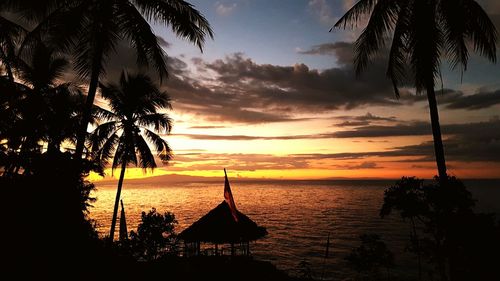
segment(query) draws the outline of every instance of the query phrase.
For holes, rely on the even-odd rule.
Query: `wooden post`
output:
[[[234,247],[234,243],[231,243],[231,256],[233,257],[235,252],[234,249],[235,251]]]
[[[215,255],[218,256],[218,245],[216,242],[215,247]]]
[[[249,241],[247,241],[246,246],[246,255],[249,256],[250,254],[250,246]]]

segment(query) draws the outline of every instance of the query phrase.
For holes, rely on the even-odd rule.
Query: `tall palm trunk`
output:
[[[94,69],[92,72],[86,102],[81,121],[80,126],[77,133],[77,141],[75,153],[75,159],[81,159],[83,152],[84,145],[85,141],[85,135],[87,131],[87,127],[90,120],[91,114],[91,110],[93,106],[99,79],[99,71]]]
[[[429,105],[431,122],[433,136],[435,155],[440,180],[442,181],[447,179],[447,175],[443,144],[442,140],[439,120],[439,116],[434,87],[432,84],[427,87],[427,96]]]
[[[118,183],[117,192],[114,205],[113,214],[110,231],[110,235],[109,238],[111,242],[113,241],[114,237],[115,229],[116,225],[118,208],[120,199],[122,186],[124,178],[126,166],[126,161],[123,161],[120,173],[120,177]]]

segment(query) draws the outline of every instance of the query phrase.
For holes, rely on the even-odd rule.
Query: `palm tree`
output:
[[[75,57],[75,66],[80,76],[89,79],[88,92],[82,120],[78,132],[75,158],[80,160],[83,152],[85,136],[91,115],[91,110],[99,82],[105,73],[105,66],[109,55],[114,49],[119,40],[127,40],[136,51],[138,63],[144,65],[152,64],[160,76],[160,80],[167,75],[167,67],[164,53],[155,34],[154,34],[148,21],[170,26],[176,35],[193,43],[202,50],[206,36],[213,38],[213,32],[208,22],[203,15],[190,4],[182,0],[74,0],[70,1],[52,0],[42,0],[52,8],[49,14],[31,33],[37,36],[48,36],[56,45],[73,52]],[[30,3],[34,0],[21,0],[21,2]],[[27,5],[11,4],[23,7]]]
[[[466,70],[470,45],[477,52],[492,62],[496,62],[496,48],[497,32],[493,24],[485,12],[477,2],[472,0],[360,0],[334,25],[338,28],[355,25],[364,15],[370,14],[368,24],[356,41],[354,46],[355,50],[355,67],[357,76],[366,68],[368,63],[375,53],[385,46],[387,39],[392,37],[392,41],[389,54],[387,75],[392,81],[396,97],[399,97],[398,85],[410,77],[418,93],[426,90],[429,106],[435,153],[439,176],[442,181],[447,179],[446,165],[439,121],[438,109],[435,94],[435,81],[440,75],[441,56],[449,58],[453,68],[460,67],[462,72]]]
[[[14,78],[13,71],[17,45],[22,37],[26,32],[24,28],[17,24],[0,15],[0,63],[4,68],[6,73],[9,80],[13,82]]]
[[[39,42],[28,55],[27,59],[18,58],[15,62],[17,75],[21,82],[29,88],[21,105],[22,120],[19,125],[26,138],[25,145],[30,149],[36,149],[39,145],[39,141],[45,141],[48,145],[48,152],[53,154],[60,151],[60,145],[66,140],[74,141],[76,130],[80,120],[81,107],[84,103],[84,98],[83,94],[79,88],[71,82],[61,83],[56,82],[63,78],[64,73],[70,65],[65,56],[56,52],[52,49]]]
[[[166,161],[171,160],[171,150],[167,142],[156,133],[170,133],[172,122],[166,113],[158,113],[158,110],[171,108],[170,99],[166,93],[158,89],[149,77],[141,74],[129,76],[126,72],[122,72],[119,84],[100,85],[102,97],[109,102],[111,110],[105,119],[105,123],[99,125],[91,134],[93,156],[105,164],[113,153],[112,170],[121,167],[109,238],[113,241],[121,191],[126,169],[129,163],[144,169],[154,169],[156,165],[155,159],[146,141],[152,143],[160,159]]]

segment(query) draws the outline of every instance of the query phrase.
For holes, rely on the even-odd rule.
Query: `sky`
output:
[[[356,0],[325,0],[265,1],[261,0],[223,1],[194,0],[190,2],[207,17],[215,33],[214,39],[207,41],[203,51],[176,36],[166,27],[154,23],[153,28],[160,38],[169,62],[169,77],[161,86],[172,98],[173,110],[166,112],[175,120],[172,134],[163,136],[174,150],[174,158],[168,163],[160,163],[154,172],[144,174],[141,169],[128,168],[126,178],[137,178],[171,174],[202,176],[221,176],[224,167],[230,176],[246,178],[301,179],[350,178],[399,178],[403,176],[433,177],[436,173],[426,95],[418,95],[410,88],[404,89],[400,99],[395,98],[390,81],[385,77],[386,55],[380,54],[361,77],[355,78],[352,64],[353,42],[363,29],[328,31]],[[494,65],[476,55],[471,55],[468,69],[463,75],[449,68],[445,60],[442,65],[443,87],[439,81],[438,102],[449,174],[463,178],[498,178],[500,174],[500,65]],[[122,68],[134,69],[135,56],[128,46],[122,43],[108,65],[107,80],[115,80]],[[500,2],[495,0],[480,0],[482,5],[500,30]],[[95,175],[91,175],[91,180],[102,180]]]

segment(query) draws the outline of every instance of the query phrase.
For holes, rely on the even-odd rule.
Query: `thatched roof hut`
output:
[[[230,209],[226,201],[222,201],[219,205],[179,234],[178,237],[186,242],[208,242],[217,244],[232,243],[236,243],[254,241],[263,237],[267,234],[266,229],[257,225],[257,224],[245,215],[238,211],[237,210],[238,222],[233,217]]]
[[[237,210],[226,174],[225,179],[224,196],[225,200],[201,218],[179,234],[179,238],[183,240],[187,244],[196,244],[196,251],[199,255],[200,249],[200,242],[211,243],[215,244],[215,250],[217,255],[217,244],[231,244],[231,254],[234,255],[234,244],[246,244],[245,254],[249,254],[249,242],[262,238],[267,234],[266,228],[259,226],[248,217]]]

